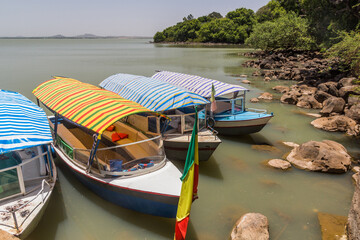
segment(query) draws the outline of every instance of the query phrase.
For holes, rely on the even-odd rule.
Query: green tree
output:
[[[153,39],[155,43],[156,41],[156,43],[165,41],[165,36],[162,32],[158,32],[154,35]]]
[[[217,12],[213,12],[207,15],[209,16],[207,17],[212,18],[223,18],[221,14]]]
[[[349,33],[343,32],[342,33],[343,40],[336,44],[331,47],[327,52],[330,57],[336,58],[340,58],[340,63],[344,71],[350,71],[356,76],[360,77],[360,33],[353,31]]]
[[[250,9],[243,8],[239,8],[234,11],[227,13],[226,17],[229,19],[233,20],[234,22],[235,23],[240,26],[246,26],[246,30],[248,34],[252,31],[252,28],[255,23],[256,23],[256,19],[254,11]]]
[[[254,26],[254,30],[246,41],[246,44],[250,44],[248,45],[265,50],[277,50],[286,49],[305,50],[309,50],[315,47],[314,39],[309,35],[308,31],[309,27],[307,20],[302,18],[292,12],[272,21],[268,21],[258,24]]]
[[[268,4],[262,7],[257,11],[255,15],[256,15],[258,22],[262,22],[276,19],[286,14],[286,10],[281,6],[279,1],[275,0],[271,0]]]

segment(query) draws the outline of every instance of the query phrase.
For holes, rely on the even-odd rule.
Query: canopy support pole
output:
[[[94,134],[93,137],[94,137],[94,141],[90,154],[87,165],[87,173],[89,173],[90,172],[93,161],[94,158],[99,144],[101,138],[100,138],[99,134]]]
[[[54,130],[54,144],[57,145],[57,135],[58,121],[58,113],[55,113],[55,117]]]

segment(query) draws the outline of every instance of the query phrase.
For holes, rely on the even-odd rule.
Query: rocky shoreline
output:
[[[288,51],[286,52],[268,53],[262,52],[248,53],[244,56],[253,57],[258,57],[258,59],[246,61],[243,65],[247,67],[259,68],[259,70],[254,72],[253,76],[264,76],[264,81],[271,81],[271,79],[288,80],[298,81],[296,84],[289,87],[283,86],[277,86],[272,89],[283,94],[280,100],[283,103],[292,104],[301,108],[314,109],[319,109],[321,116],[311,123],[314,127],[327,131],[340,131],[352,136],[360,136],[360,90],[359,79],[349,75],[349,73],[341,71],[337,59],[330,60],[325,58],[320,52],[304,52]],[[253,102],[257,102],[254,98]]]
[[[282,93],[280,101],[286,104],[293,104],[300,108],[319,109],[319,117],[310,123],[315,127],[327,131],[340,131],[354,137],[360,136],[360,80],[340,70],[337,59],[331,60],[326,59],[323,54],[316,52],[306,52],[286,51],[273,53],[258,52],[244,54],[246,56],[259,59],[246,61],[242,66],[258,68],[253,75],[264,77],[264,81],[269,81],[273,79],[298,81],[296,85],[289,86],[276,86],[272,90]],[[266,162],[267,165],[277,169],[286,170],[292,166],[309,171],[332,173],[344,173],[351,169],[355,172],[353,178],[355,185],[351,207],[347,217],[343,217],[325,213],[318,213],[318,217],[321,228],[323,239],[333,239],[336,235],[339,239],[360,240],[360,182],[359,163],[349,155],[345,147],[333,141],[325,140],[320,142],[312,141],[301,144],[291,143],[292,151],[283,159],[273,159]],[[238,221],[231,234],[231,239],[255,239],[251,237],[256,235],[256,239],[269,239],[267,218],[257,213],[244,214]],[[250,102],[257,102],[261,99],[272,100],[272,93],[263,93],[259,98],[251,99]],[[250,223],[253,228],[248,228]]]

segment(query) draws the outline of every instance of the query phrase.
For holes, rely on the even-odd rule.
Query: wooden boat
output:
[[[50,146],[52,142],[52,138],[47,118],[43,110],[37,106],[21,94],[15,92],[0,90],[0,229],[8,233],[23,239],[27,237],[37,225],[41,218],[50,200],[56,181],[57,174],[55,165],[52,158]]]
[[[199,95],[158,80],[136,75],[124,74],[119,73],[111,76],[100,83],[101,87],[116,93],[125,98],[134,101],[151,110],[160,112],[167,115],[171,120],[167,126],[157,118],[157,120],[153,117],[137,115],[129,116],[128,120],[137,125],[141,125],[144,132],[148,131],[152,133],[162,134],[164,138],[164,144],[166,155],[169,159],[185,161],[195,118],[194,105],[206,105],[209,101]],[[204,161],[208,160],[221,142],[214,130],[206,127],[205,121],[199,121],[198,141],[199,151],[199,160]]]
[[[56,77],[42,84],[33,91],[34,95],[50,110],[56,115],[50,119],[55,138],[54,149],[58,155],[80,181],[91,190],[103,198],[120,206],[140,212],[157,216],[168,217],[175,217],[181,186],[181,172],[166,158],[163,148],[162,140],[160,135],[148,135],[126,122],[127,117],[139,113],[154,116],[158,115],[134,102],[124,99],[112,92],[69,78]]]
[[[206,109],[199,113],[199,118],[205,120],[206,118],[207,125],[213,128],[222,135],[239,135],[255,133],[261,130],[273,116],[273,113],[268,114],[266,110],[261,109],[245,108],[245,94],[248,89],[240,86],[226,83],[193,75],[164,71],[159,71],[151,77],[186,89],[189,91],[196,93],[205,98],[210,98],[212,95],[212,86],[214,86],[215,93],[216,107],[216,111],[210,111],[210,104],[207,105]]]

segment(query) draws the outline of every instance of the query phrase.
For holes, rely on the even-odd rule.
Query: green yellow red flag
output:
[[[195,108],[195,121],[189,146],[187,155],[183,174],[181,178],[182,182],[182,185],[177,212],[174,239],[177,240],[184,240],[186,235],[189,218],[191,207],[192,202],[197,198],[197,192],[199,169],[198,146],[198,134],[197,119],[198,119],[196,106]]]

